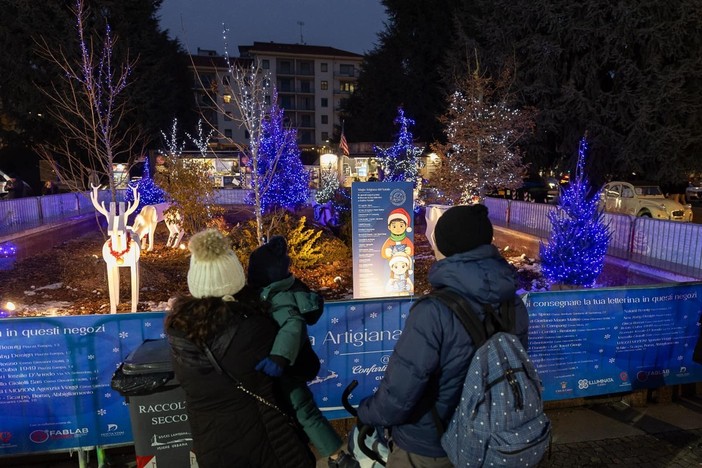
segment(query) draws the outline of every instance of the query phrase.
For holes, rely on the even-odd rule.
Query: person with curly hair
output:
[[[256,364],[269,355],[278,327],[271,317],[267,305],[245,287],[246,281],[242,265],[225,237],[214,228],[192,235],[189,245],[192,254],[187,278],[190,295],[176,298],[166,319],[165,326],[172,355],[175,375],[185,392],[188,416],[193,438],[193,450],[200,468],[236,467],[241,468],[302,468],[315,466],[315,459],[306,442],[277,404],[274,382],[270,376],[255,370]]]

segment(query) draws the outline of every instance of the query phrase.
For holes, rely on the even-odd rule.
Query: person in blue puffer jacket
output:
[[[431,411],[435,405],[442,422],[447,422],[458,404],[467,370],[475,350],[471,338],[456,315],[439,301],[425,299],[412,308],[378,389],[374,395],[361,401],[358,410],[358,419],[368,425],[390,427],[392,449],[386,467],[404,467],[449,468],[453,466],[441,446],[439,433]],[[513,299],[515,306],[516,335],[527,348],[528,317],[525,305],[516,293],[517,286],[513,269],[492,244],[493,230],[485,205],[464,205],[450,208],[438,220],[434,234],[435,238],[434,249],[437,261],[429,270],[429,280],[433,288],[449,287],[463,295],[474,307],[475,313],[482,313],[482,304],[490,304],[497,310],[502,302]]]

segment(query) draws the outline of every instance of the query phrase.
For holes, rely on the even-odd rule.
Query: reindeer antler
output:
[[[109,218],[108,210],[105,207],[104,202],[98,204],[98,186],[92,185],[92,192],[90,196],[92,202],[95,209],[105,217]]]
[[[129,204],[124,214],[125,218],[125,219],[135,211],[138,206],[140,201],[140,197],[136,186],[132,186],[131,189],[133,193],[134,198],[134,202],[131,204]]]

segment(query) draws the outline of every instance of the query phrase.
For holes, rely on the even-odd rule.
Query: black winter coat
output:
[[[168,333],[173,357],[175,374],[186,394],[187,409],[194,442],[193,448],[200,468],[291,468],[314,467],[315,460],[307,445],[287,422],[287,418],[275,410],[260,403],[253,397],[235,388],[235,384],[225,375],[217,373],[205,355],[196,345],[184,338],[183,331],[169,328]],[[209,345],[219,364],[243,383],[244,387],[271,402],[276,403],[273,380],[264,374],[254,370],[255,364],[268,355],[278,328],[269,317],[261,315],[246,317],[242,315],[236,324],[222,331]],[[236,314],[236,302],[229,307]]]

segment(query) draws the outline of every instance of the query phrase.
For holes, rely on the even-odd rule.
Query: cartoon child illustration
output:
[[[413,292],[413,284],[409,276],[414,272],[411,270],[412,258],[404,252],[397,252],[389,259],[390,273],[390,277],[386,285],[386,291],[400,295],[411,295]]]
[[[388,217],[388,228],[390,232],[390,237],[384,243],[381,249],[381,253],[382,257],[389,260],[396,252],[404,252],[411,258],[414,254],[414,246],[412,241],[407,236],[407,232],[411,232],[410,221],[410,217],[407,211],[402,208],[392,210]]]

